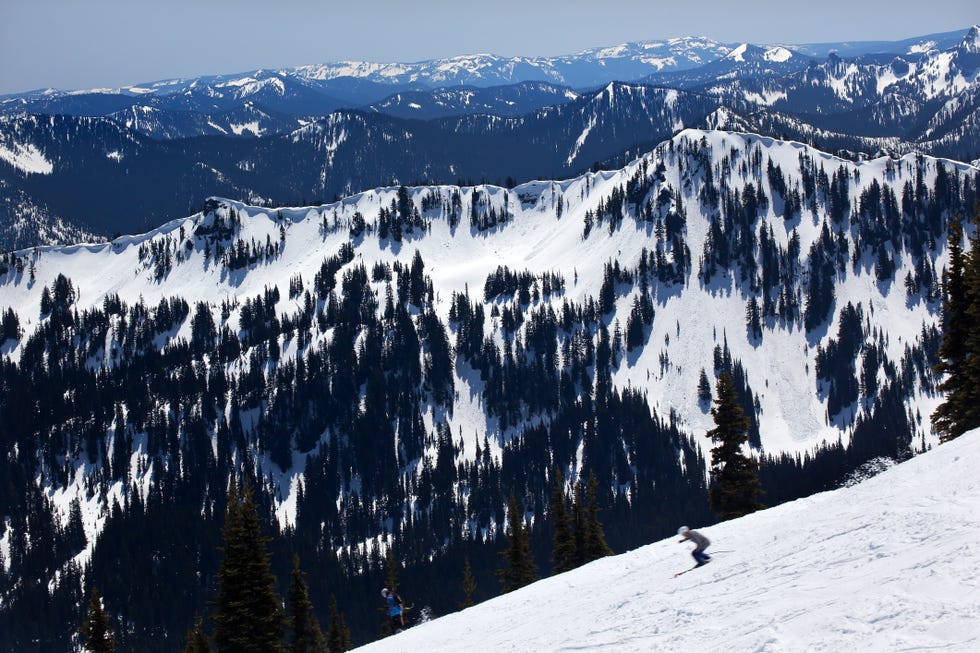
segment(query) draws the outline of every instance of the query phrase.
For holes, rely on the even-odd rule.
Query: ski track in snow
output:
[[[980,433],[978,429],[850,488],[823,493],[701,530],[719,551],[709,565],[674,579],[672,573],[690,567],[689,545],[678,545],[676,536],[609,558],[407,630],[399,635],[355,650],[364,653],[437,653],[518,651],[539,653],[584,651],[616,653],[691,650],[708,652],[807,653],[928,651],[965,652],[980,650],[980,476]],[[424,601],[424,588],[403,588],[418,603]]]

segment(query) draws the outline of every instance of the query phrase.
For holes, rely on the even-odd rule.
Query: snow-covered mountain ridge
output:
[[[975,536],[980,530],[980,484],[974,471],[980,464],[980,432],[973,431],[855,486],[816,495],[702,530],[718,552],[709,565],[674,579],[672,573],[689,567],[690,559],[674,537],[555,576],[471,608],[411,628],[398,635],[355,650],[365,653],[532,651],[540,653],[581,650],[615,653],[690,650],[709,651],[778,651],[782,653],[858,650],[879,652],[940,650],[967,653],[980,647],[980,549]],[[405,586],[401,591],[408,600],[425,601],[412,593],[422,590]]]
[[[448,318],[452,293],[483,288],[487,275],[500,265],[537,274],[555,271],[567,281],[564,294],[540,305],[559,310],[563,301],[583,302],[600,294],[607,262],[634,269],[644,249],[663,258],[661,277],[649,290],[658,314],[639,351],[626,355],[613,376],[617,387],[643,388],[661,414],[675,412],[684,428],[699,434],[711,427],[711,417],[692,397],[700,370],[711,368],[712,349],[727,342],[734,358],[744,362],[757,396],[762,445],[769,451],[806,451],[816,444],[843,438],[871,405],[858,401],[844,416],[827,414],[826,396],[814,377],[817,348],[835,337],[839,313],[847,304],[862,305],[869,343],[881,336],[888,359],[898,362],[906,348],[918,342],[923,328],[936,326],[937,281],[943,263],[944,239],[940,238],[923,263],[906,250],[909,234],[899,232],[894,242],[869,236],[856,222],[831,220],[814,195],[815,213],[804,206],[796,214],[765,172],[768,161],[779,167],[789,189],[802,192],[801,160],[830,175],[843,170],[850,179],[845,211],[849,213],[873,184],[902,198],[904,185],[919,180],[929,188],[949,164],[927,158],[881,159],[863,163],[846,162],[797,144],[733,133],[688,130],[623,170],[588,175],[564,182],[533,182],[508,190],[491,186],[415,188],[409,196],[427,225],[424,232],[406,232],[401,243],[378,237],[377,214],[395,197],[397,188],[379,189],[321,207],[270,210],[222,200],[215,205],[222,220],[235,211],[242,221],[233,242],[280,242],[277,255],[264,264],[251,264],[234,271],[202,254],[206,241],[196,235],[216,216],[207,213],[172,222],[144,236],[128,237],[107,244],[40,248],[15,254],[29,260],[36,279],[32,284],[9,272],[0,286],[0,301],[25,317],[35,314],[40,290],[64,273],[79,287],[84,305],[99,306],[107,295],[118,294],[123,301],[153,304],[174,293],[216,307],[224,300],[239,302],[271,285],[284,289],[293,275],[312,279],[322,260],[349,241],[363,219],[371,237],[353,238],[357,258],[370,266],[381,261],[409,263],[417,249],[433,279],[439,317]],[[731,254],[728,265],[719,262],[712,237],[737,242],[735,217],[704,201],[706,160],[731,192],[741,196],[749,184],[765,198],[747,224],[751,239],[771,228],[772,245],[784,256],[793,239],[799,276],[791,287],[797,314],[788,320],[778,317],[779,288],[766,287]],[[807,333],[799,323],[806,305],[810,256],[827,231],[849,247],[844,258],[857,257],[834,276],[834,298],[826,327]],[[773,315],[763,316],[763,336],[746,336],[746,300],[766,294]],[[615,216],[607,208],[637,174],[647,179],[647,195],[640,204],[625,204]],[[636,288],[621,290],[607,324],[626,328]],[[876,279],[875,261],[855,249],[874,244],[893,268],[886,283]],[[929,414],[935,399],[918,389],[908,408]],[[164,274],[159,256],[147,258],[147,246],[164,244],[173,254]],[[907,293],[902,281],[907,273],[932,289]],[[457,227],[445,210],[455,193],[461,204]],[[472,226],[493,208],[498,218],[489,228]],[[957,163],[948,169],[969,179],[978,171]],[[764,257],[757,242],[752,248],[751,261]],[[296,303],[283,301],[276,312],[292,310]],[[456,405],[455,416],[469,414],[465,405]],[[189,321],[175,336],[188,336]],[[288,357],[294,355],[287,340],[282,342]],[[15,359],[21,351],[15,347],[7,354]],[[422,208],[425,197],[436,210]]]
[[[385,83],[420,84],[431,87],[465,84],[484,86],[531,80],[540,80],[577,87],[596,85],[616,79],[634,79],[653,70],[684,69],[703,64],[726,55],[734,46],[702,37],[681,37],[664,40],[635,42],[586,50],[576,54],[553,57],[502,57],[491,54],[474,54],[414,63],[373,63],[352,61],[295,68],[295,74],[303,79],[326,80],[341,77],[358,77]]]
[[[279,112],[322,113],[311,110],[317,105],[330,108],[362,106],[380,101],[391,93],[459,86],[489,87],[538,81],[584,89],[600,86],[614,80],[631,81],[650,75],[684,71],[729,58],[739,59],[747,46],[760,51],[772,64],[784,64],[792,59],[823,58],[835,52],[841,56],[854,57],[870,53],[919,56],[946,49],[962,38],[963,30],[891,42],[755,45],[719,42],[703,37],[684,37],[628,43],[585,50],[575,54],[546,57],[504,57],[492,54],[471,54],[411,63],[345,61],[288,68],[155,81],[116,88],[63,91],[52,88],[0,97],[0,112],[8,113],[20,111],[103,115],[128,108],[135,103],[148,103],[159,108],[192,110],[197,112],[226,111],[242,101],[252,101]]]

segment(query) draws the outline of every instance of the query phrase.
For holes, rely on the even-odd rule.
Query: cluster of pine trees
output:
[[[217,573],[218,591],[213,603],[213,637],[207,635],[201,618],[196,616],[194,626],[187,634],[184,653],[339,653],[352,649],[350,634],[333,594],[330,600],[330,624],[328,632],[324,634],[314,613],[305,574],[300,567],[300,557],[295,553],[285,609],[276,587],[276,579],[271,570],[267,546],[270,539],[262,534],[261,520],[248,483],[240,491],[233,477],[229,490],[223,528],[222,562]],[[116,639],[110,619],[97,588],[93,585],[86,619],[79,628],[82,648],[93,653],[110,653],[116,649]]]
[[[955,219],[950,229],[948,240],[950,257],[943,281],[944,298],[942,308],[943,337],[935,370],[945,377],[937,388],[945,394],[945,400],[932,414],[932,422],[942,441],[953,440],[969,430],[980,427],[980,204],[975,204],[972,215],[973,234],[969,238],[969,252],[965,252],[963,247],[964,233],[961,220]]]

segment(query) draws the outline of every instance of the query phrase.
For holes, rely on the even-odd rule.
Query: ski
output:
[[[673,575],[673,578],[675,578],[707,564],[710,560],[702,564],[696,565],[688,569],[678,572]]]
[[[697,568],[697,566],[684,570],[679,572],[678,572],[673,575],[673,578],[676,578]]]

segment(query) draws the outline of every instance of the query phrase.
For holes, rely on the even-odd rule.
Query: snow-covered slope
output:
[[[783,170],[790,189],[800,188],[800,160],[809,160],[829,176],[842,168],[851,179],[847,204],[853,206],[874,183],[901,198],[904,185],[921,177],[930,189],[938,173],[938,160],[909,156],[897,161],[885,158],[863,163],[846,162],[802,145],[742,134],[688,130],[622,170],[587,175],[565,182],[533,182],[508,190],[491,186],[460,188],[462,228],[451,225],[445,212],[421,211],[432,224],[424,235],[407,233],[403,244],[371,236],[353,239],[358,259],[370,266],[376,262],[409,264],[418,249],[434,282],[439,318],[447,319],[452,292],[480,293],[489,274],[499,266],[540,274],[555,271],[567,280],[564,294],[543,301],[559,312],[563,301],[581,302],[600,296],[606,264],[614,262],[633,269],[644,250],[661,253],[666,264],[686,266],[681,282],[659,282],[649,289],[658,315],[644,335],[642,347],[627,354],[611,378],[618,388],[644,388],[659,415],[675,414],[683,429],[701,435],[713,425],[710,413],[694,396],[701,369],[712,370],[712,351],[724,345],[744,364],[758,403],[756,408],[765,451],[805,452],[821,442],[848,441],[856,418],[871,413],[873,395],[828,413],[827,387],[817,375],[819,349],[839,337],[836,326],[847,303],[862,309],[868,346],[880,347],[887,360],[898,363],[923,344],[923,329],[936,326],[938,303],[924,290],[911,292],[901,281],[908,275],[937,279],[945,259],[944,236],[937,234],[937,247],[918,263],[894,244],[881,247],[894,266],[893,279],[880,281],[866,249],[869,235],[855,224],[839,233],[848,244],[846,272],[834,275],[834,302],[824,326],[807,333],[801,323],[812,249],[825,228],[837,230],[823,208],[784,218],[784,200],[765,177],[766,160]],[[105,296],[116,292],[123,301],[155,303],[174,294],[217,307],[225,300],[241,301],[276,285],[285,290],[294,274],[312,280],[324,258],[352,239],[349,230],[356,213],[369,224],[397,196],[396,188],[366,192],[328,206],[276,211],[223,201],[216,214],[200,214],[168,224],[147,235],[119,239],[110,244],[55,248],[20,253],[33,261],[37,283],[27,284],[10,275],[0,279],[0,302],[23,316],[36,316],[40,292],[63,273],[81,290],[82,308],[101,305]],[[777,247],[786,249],[795,232],[800,258],[793,262],[798,317],[787,320],[769,316],[758,339],[746,334],[746,302],[755,295],[736,264],[704,276],[706,244],[715,211],[702,204],[704,161],[719,175],[723,165],[743,168],[754,157],[760,169],[755,175],[738,172],[725,181],[732,191],[744,192],[748,182],[762,189],[769,200],[751,225],[752,234],[770,226]],[[205,239],[193,234],[233,208],[242,216],[240,242],[282,242],[282,253],[266,263],[232,271],[207,259]],[[613,230],[608,219],[586,224],[642,169],[654,181],[646,198],[653,213],[643,220],[633,205],[625,207],[627,218]],[[492,429],[478,407],[461,400],[452,413],[452,427],[480,435]],[[655,222],[685,210],[681,240],[687,249],[687,264],[677,263],[683,255],[659,234]],[[627,327],[637,288],[620,288],[608,326]],[[143,251],[150,241],[173,250],[173,268],[162,278]],[[480,203],[509,218],[488,230],[471,227],[471,208]],[[930,415],[938,399],[910,377],[913,397],[908,410]],[[421,207],[426,193],[439,198],[435,206],[449,206],[455,187],[413,188],[412,203]],[[295,302],[281,302],[276,312],[296,310]],[[976,175],[978,171],[960,164],[960,174]],[[884,383],[889,375],[883,368],[875,378]],[[920,435],[931,439],[926,419]],[[774,303],[780,289],[768,288]],[[177,336],[188,336],[189,322]],[[724,238],[735,239],[732,226]]]
[[[663,651],[742,651],[798,653],[854,651],[980,651],[980,507],[980,431],[974,431],[854,486],[813,496],[702,530],[717,553],[710,565],[673,579],[673,573],[690,567],[691,560],[672,538],[556,576],[458,613],[451,614],[356,650],[366,653],[455,653],[459,651],[602,651],[612,653]],[[424,605],[424,588],[403,587],[403,596]]]

